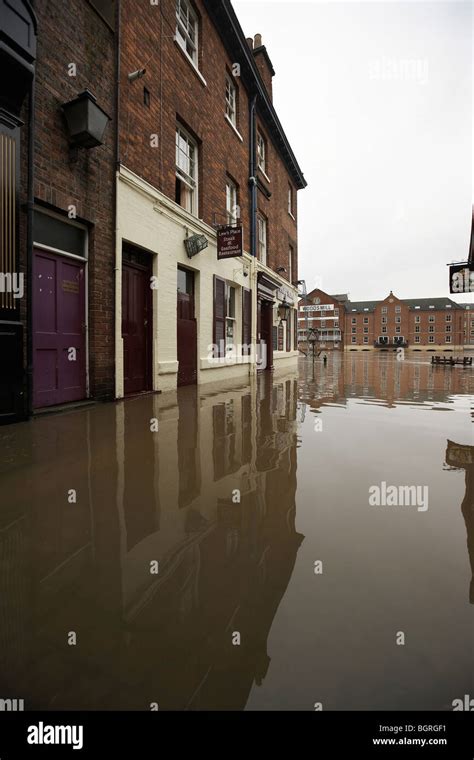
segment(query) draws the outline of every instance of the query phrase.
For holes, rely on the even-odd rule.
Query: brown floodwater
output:
[[[432,367],[426,354],[412,355],[399,362],[393,354],[350,353],[330,355],[327,365],[302,359],[298,370],[259,376],[253,385],[206,385],[48,416],[0,430],[0,698],[24,699],[26,709],[314,710],[316,705],[325,710],[451,710],[453,701],[474,694],[474,444],[473,425],[474,373],[471,368]],[[389,487],[397,489],[397,502],[386,498]],[[411,504],[399,494],[410,485]],[[382,496],[380,505],[370,501],[374,490]]]

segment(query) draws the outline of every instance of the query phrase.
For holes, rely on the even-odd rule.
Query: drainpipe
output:
[[[251,231],[251,255],[256,258],[257,252],[256,238],[257,230],[257,190],[256,167],[256,105],[257,95],[254,95],[251,104],[249,116],[250,122],[249,128],[250,140],[249,182],[251,197],[251,217],[250,221]]]
[[[115,97],[115,153],[114,176],[114,281],[115,288],[114,291],[114,311],[113,315],[114,335],[114,364],[113,397],[117,399],[117,355],[118,349],[117,340],[118,300],[118,281],[120,267],[117,264],[117,253],[119,249],[120,241],[120,237],[118,217],[118,189],[120,165],[120,130],[119,126],[120,104],[120,74],[121,52],[121,1],[117,0],[115,26],[116,38],[115,53],[116,51],[115,70],[116,86]]]
[[[257,95],[255,94],[251,102],[249,114],[249,133],[250,137],[249,156],[249,183],[251,207],[250,220],[250,251],[252,258],[250,274],[252,293],[254,297],[252,305],[252,318],[251,343],[255,348],[255,354],[254,358],[256,362],[257,358],[256,352],[257,346],[257,269],[256,265],[257,247],[257,192],[256,169],[256,105]],[[254,363],[249,363],[249,378],[252,379],[256,373],[256,363]]]
[[[33,223],[34,201],[34,138],[35,116],[35,75],[33,75],[30,88],[29,97],[28,153],[27,188],[27,229],[26,238],[27,260],[27,362],[26,382],[27,402],[26,410],[27,418],[31,417],[33,410]]]

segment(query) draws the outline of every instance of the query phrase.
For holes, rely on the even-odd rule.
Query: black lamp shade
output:
[[[66,121],[70,139],[74,145],[85,148],[92,148],[103,144],[103,138],[106,127],[110,117],[97,105],[95,97],[87,89],[77,97],[62,106]]]
[[[288,315],[291,307],[290,306],[286,301],[283,301],[278,307],[278,312],[281,320],[286,320],[288,319]]]

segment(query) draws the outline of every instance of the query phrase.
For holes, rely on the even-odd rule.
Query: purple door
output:
[[[134,394],[151,390],[151,307],[150,268],[137,264],[123,263],[122,274],[122,329],[124,360],[124,386],[125,394]]]
[[[33,308],[33,393],[34,407],[39,408],[84,399],[86,395],[85,290],[85,264],[71,259],[43,251],[35,250],[33,275],[34,279]]]

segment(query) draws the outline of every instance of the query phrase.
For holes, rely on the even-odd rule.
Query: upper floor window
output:
[[[176,27],[176,39],[179,44],[197,67],[198,61],[198,22],[197,17],[189,1],[190,0],[176,0],[176,16],[177,20]]]
[[[363,320],[364,324],[368,324],[369,320],[369,318],[368,317],[364,317]]]
[[[398,323],[402,322],[401,321],[401,317],[400,316],[396,316],[395,318],[395,322]]]
[[[385,306],[383,306],[381,310],[383,314],[386,314],[387,312],[387,307]]]
[[[339,310],[340,309],[336,308],[334,310],[334,315],[337,319],[339,316]]]
[[[226,183],[226,207],[227,223],[230,225],[237,225],[239,217],[238,194],[237,186],[232,180],[228,179]]]
[[[191,137],[181,126],[177,126],[176,131],[176,189],[175,198],[176,202],[192,214],[197,214],[198,206],[197,200],[198,180],[198,150],[196,142]]]
[[[352,317],[351,322],[351,324],[356,324],[356,318],[354,317]]]
[[[386,324],[387,322],[387,316],[386,318],[385,316],[381,318],[381,320],[382,324]]]
[[[290,244],[288,254],[288,279],[291,284],[293,282],[294,250],[292,246]]]
[[[398,305],[396,306],[395,307],[395,313],[400,313],[401,311],[401,307],[402,306]]]
[[[265,172],[266,172],[266,143],[265,139],[261,133],[262,132],[258,132],[257,139],[257,162],[258,168]]]
[[[229,74],[226,74],[226,115],[231,122],[236,128],[237,125],[237,96],[236,87]]]
[[[450,314],[446,314],[446,322],[451,322],[452,315]]]
[[[433,315],[429,315],[429,319],[428,317],[430,323],[436,322],[435,321],[435,316]]]
[[[421,316],[417,315],[415,317],[415,323],[420,323],[420,317]]]
[[[257,219],[258,243],[258,258],[260,262],[266,265],[267,263],[267,221],[262,215],[258,214]]]

